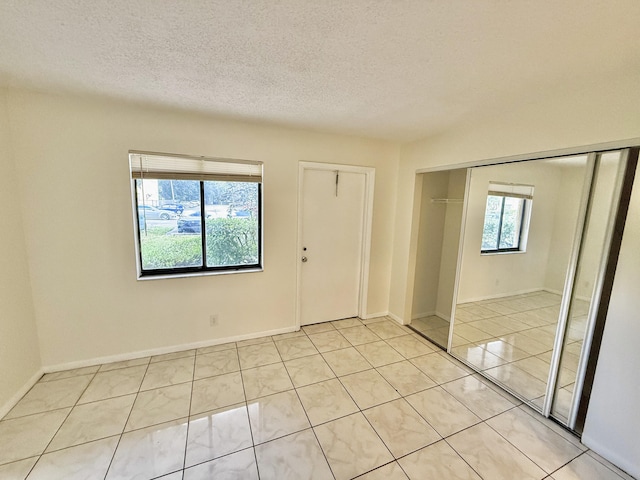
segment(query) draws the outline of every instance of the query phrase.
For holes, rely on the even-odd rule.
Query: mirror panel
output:
[[[586,155],[575,156],[472,168],[467,197],[464,234],[456,301],[451,353],[536,408],[541,411],[545,399],[562,297],[578,224],[585,184],[590,177]]]
[[[618,186],[625,166],[621,159],[621,153],[617,151],[600,154],[597,161],[584,231],[568,315],[551,413],[555,418],[565,423],[569,423],[574,399],[574,394],[582,363],[586,361],[586,356],[583,351],[591,320],[598,306],[597,297],[599,289],[598,280],[602,271],[603,259],[607,254],[608,246],[607,237],[610,229],[609,222],[618,203]]]

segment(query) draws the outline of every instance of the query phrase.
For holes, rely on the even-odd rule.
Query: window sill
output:
[[[527,252],[523,250],[519,250],[517,251],[489,252],[481,252],[481,256],[496,256],[516,254],[524,254]]]
[[[194,277],[228,275],[232,274],[255,273],[264,271],[263,267],[259,268],[233,270],[217,271],[208,271],[188,273],[171,274],[153,275],[140,276],[138,273],[137,281],[142,281],[157,280],[170,279]]]

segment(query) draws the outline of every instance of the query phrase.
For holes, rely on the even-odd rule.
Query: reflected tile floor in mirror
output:
[[[561,295],[545,291],[539,291],[530,293],[461,304],[457,304],[452,347],[453,354],[528,400],[537,408],[541,408],[544,401],[561,300]],[[588,302],[578,300],[574,305],[568,329],[568,339],[559,376],[559,386],[554,411],[556,416],[566,419],[571,401],[588,312]]]
[[[0,422],[0,479],[162,479],[166,480],[231,479],[422,479],[426,478],[619,480],[631,478],[585,448],[575,437],[534,412],[416,334],[384,317],[363,321],[356,319],[308,326],[294,333],[61,372],[45,375]]]

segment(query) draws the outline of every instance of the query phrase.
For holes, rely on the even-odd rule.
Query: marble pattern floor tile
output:
[[[337,329],[344,329],[348,328],[361,326],[363,325],[361,321],[357,318],[348,318],[346,319],[338,320],[331,322],[333,326]]]
[[[74,480],[103,480],[118,443],[119,437],[115,436],[79,445],[43,455],[38,461],[29,475],[29,480],[51,480],[55,479]]]
[[[397,391],[400,395],[405,396],[433,387],[437,384],[411,363],[408,360],[383,366],[376,369]]]
[[[284,362],[286,368],[295,387],[299,387],[324,381],[335,377],[334,373],[321,355],[318,354]]]
[[[7,419],[73,406],[80,397],[87,386],[93,378],[93,374],[89,375],[82,375],[53,381],[37,383],[28,392],[5,417]]]
[[[461,403],[440,387],[434,387],[434,388],[417,393],[405,398],[414,408],[442,437],[446,437],[481,422],[482,420]]]
[[[184,383],[176,385],[140,392],[136,399],[125,428],[125,432],[138,429],[188,416],[190,410],[192,383]]]
[[[476,415],[484,420],[506,411],[514,407],[513,403],[492,389],[483,381],[473,376],[469,376],[440,385],[440,386]]]
[[[320,323],[309,325],[302,326],[302,329],[309,337],[310,335],[328,331],[336,330],[335,329],[331,322],[323,322],[325,323]]]
[[[287,391],[253,400],[247,403],[253,439],[256,445],[293,433],[309,428],[310,424],[304,409],[295,391]]]
[[[33,457],[2,465],[0,465],[0,478],[10,480],[25,480],[30,471],[37,461],[39,457]]]
[[[122,433],[134,403],[136,396],[133,394],[75,406],[47,448],[48,452],[108,437]]]
[[[247,400],[251,400],[268,395],[288,390],[293,389],[293,385],[283,362],[276,363],[241,371]]]
[[[151,363],[148,368],[141,386],[141,390],[148,390],[181,383],[188,382],[193,380],[195,356],[189,356],[183,358],[168,360],[156,363]]]
[[[358,408],[351,397],[345,389],[340,381],[336,379],[332,379],[297,389],[297,392],[312,425],[314,426],[357,412]]]
[[[372,366],[377,367],[397,362],[403,361],[404,357],[401,355],[384,341],[380,340],[375,342],[361,345],[355,347]]]
[[[321,332],[309,335],[309,338],[320,353],[351,347],[351,343],[337,330],[332,328],[331,330]]]
[[[121,438],[106,476],[106,480],[126,480],[138,478],[154,478],[183,468],[187,433],[187,419],[182,419],[123,434]]]
[[[105,372],[125,368],[139,366],[147,366],[150,362],[150,357],[143,357],[143,358],[114,362],[101,365],[98,372]]]
[[[413,364],[430,378],[440,384],[460,378],[469,375],[469,372],[455,364],[452,360],[445,358],[437,353],[429,354],[413,358],[410,360]]]
[[[408,478],[401,468],[398,463],[394,461],[378,468],[368,473],[358,477],[357,476],[358,480],[408,480]]]
[[[12,419],[0,420],[0,465],[41,454],[45,449],[70,412],[71,407]]]
[[[270,341],[269,342],[260,344],[238,347],[238,353],[240,364],[242,369],[247,369],[279,362],[283,361],[282,360],[274,342]]]
[[[206,347],[199,348],[195,351],[197,355],[214,353],[218,352],[237,348],[235,342],[228,342],[230,343],[219,344]]]
[[[444,441],[440,441],[400,459],[398,462],[408,476],[410,480],[482,480],[480,476]]]
[[[368,325],[368,328],[379,337],[384,340],[405,335],[408,335],[409,332],[405,330],[393,321],[387,320],[388,321],[380,322]]]
[[[360,409],[362,410],[399,398],[399,393],[374,369],[365,371],[344,376],[340,380]]]
[[[582,451],[559,435],[531,416],[516,408],[489,419],[486,423],[499,433],[545,471],[551,473],[564,465],[582,453]]]
[[[290,360],[307,356],[317,354],[317,350],[307,336],[303,336],[301,337],[297,337],[276,341],[275,344],[283,361]]]
[[[240,370],[240,366],[236,349],[235,348],[206,354],[197,355],[195,365],[195,370],[194,379],[200,379],[212,376],[235,372]]]
[[[95,365],[97,366],[92,366],[69,370],[45,374],[38,382],[46,382],[54,380],[58,380],[82,375],[95,374],[99,369],[101,365]]]
[[[314,428],[318,439],[336,479],[341,480],[351,479],[392,461],[393,457],[361,412],[350,415],[321,425]]]
[[[366,359],[353,347],[343,349],[327,352],[322,354],[325,360],[338,377],[366,370],[373,368]]]
[[[446,440],[466,462],[483,478],[495,480],[512,480],[516,478],[520,480],[540,480],[547,475],[544,471],[490,427],[485,424],[480,424],[458,433]]]
[[[622,480],[623,478],[615,472],[587,454],[583,454],[552,474],[554,480]]]
[[[74,478],[187,480],[293,478],[383,480],[432,479],[483,479],[630,480],[629,476],[581,444],[579,439],[436,347],[433,343],[384,316],[364,321],[354,319],[305,327],[298,331],[169,354],[74,369],[45,375],[0,424],[0,479]],[[496,380],[538,395],[550,360],[550,350],[541,352],[546,337],[553,338],[559,305],[551,304],[528,312],[494,316],[460,325],[469,329],[476,325],[492,330],[504,330],[499,348],[517,348],[529,356],[510,363],[493,363],[486,373],[501,377]],[[562,394],[570,398],[575,367],[560,378]],[[500,311],[531,303],[537,294],[519,296]],[[481,348],[455,335],[456,346],[465,346],[473,357]],[[581,346],[578,341],[566,357],[575,362]],[[476,304],[490,311],[493,300]],[[552,297],[535,299],[546,305]],[[69,382],[70,389],[57,388]],[[41,408],[54,410],[30,413]]]
[[[186,453],[185,466],[188,467],[236,452],[253,446],[248,414],[247,406],[243,403],[193,416],[189,420],[189,424]]]
[[[421,341],[415,335],[405,335],[403,336],[395,337],[387,339],[386,342],[403,356],[408,359],[435,352],[437,347],[432,347]]]
[[[312,430],[309,429],[256,446],[255,451],[261,480],[334,480],[333,475],[325,457]]]
[[[341,329],[340,332],[353,346],[361,345],[373,342],[379,341],[381,339],[367,327],[363,325]]]
[[[395,458],[399,458],[441,439],[439,434],[403,399],[398,399],[363,411],[363,413]]]
[[[134,393],[138,392],[147,368],[146,363],[145,365],[135,366],[111,370],[104,372],[98,372],[80,398],[78,403],[86,403]]]
[[[191,415],[217,409],[245,401],[245,396],[241,374],[238,372],[198,380],[193,382],[192,392]]]
[[[184,470],[183,480],[209,480],[213,479],[220,480],[259,480],[253,447],[233,454],[225,456],[209,462],[203,463],[193,467]]]

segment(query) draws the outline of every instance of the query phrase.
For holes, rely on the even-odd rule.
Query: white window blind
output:
[[[131,152],[129,156],[131,176],[135,179],[147,178],[152,179],[173,179],[184,180],[217,181],[262,182],[263,163],[254,161],[230,159],[195,157],[176,155],[144,153]]]
[[[490,181],[488,195],[497,196],[521,198],[531,200],[533,200],[534,186],[530,185],[509,183],[491,182]]]

